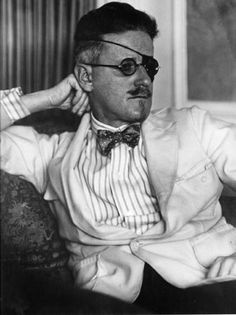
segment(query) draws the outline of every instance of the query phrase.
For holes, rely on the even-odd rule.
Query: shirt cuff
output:
[[[19,87],[8,90],[2,91],[1,90],[1,95],[2,99],[0,99],[1,106],[5,111],[9,117],[11,119],[12,123],[29,115],[30,115],[30,112],[23,103],[20,98],[23,94],[23,93],[20,87]]]

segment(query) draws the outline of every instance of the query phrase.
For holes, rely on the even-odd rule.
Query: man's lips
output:
[[[145,91],[147,92],[136,93],[128,92],[130,96],[129,95],[129,99],[134,99],[138,98],[147,99],[151,97],[152,95],[153,94],[149,91]]]
[[[130,96],[129,99],[134,99],[138,98],[147,99],[152,96],[150,95],[137,95],[135,96]]]
[[[137,89],[128,91],[129,97],[129,99],[134,99],[138,98],[147,99],[151,97],[152,95],[152,94],[150,90],[146,88],[138,87]]]

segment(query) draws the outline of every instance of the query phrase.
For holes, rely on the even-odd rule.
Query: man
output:
[[[196,108],[179,110],[167,109],[151,113],[152,82],[158,70],[158,63],[153,57],[153,40],[157,34],[156,22],[144,13],[137,10],[127,4],[113,2],[88,13],[78,23],[75,38],[75,76],[71,75],[54,88],[29,95],[16,95],[15,102],[11,93],[2,101],[3,123],[5,127],[19,117],[49,107],[70,108],[80,116],[88,107],[88,99],[92,113],[84,113],[77,133],[65,133],[50,137],[38,134],[32,128],[12,127],[2,132],[2,166],[5,171],[20,175],[30,181],[51,205],[58,222],[60,234],[65,240],[70,256],[69,264],[77,286],[108,294],[130,302],[135,302],[156,312],[229,312],[235,309],[234,294],[236,274],[236,229],[225,221],[218,201],[224,184],[236,190],[236,126],[212,119],[206,112]]]

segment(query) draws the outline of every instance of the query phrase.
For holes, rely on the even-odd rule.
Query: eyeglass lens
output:
[[[134,59],[124,59],[121,63],[120,65],[120,69],[124,75],[129,75],[127,76],[134,74],[137,68],[137,64]]]
[[[155,76],[159,69],[159,65],[157,61],[153,58],[145,56],[143,56],[143,59],[142,64],[145,68],[148,74],[152,81],[154,80],[154,76]],[[119,68],[123,74],[127,76],[131,75],[135,73],[139,64],[137,64],[135,60],[131,58],[127,58],[122,61],[119,67]]]

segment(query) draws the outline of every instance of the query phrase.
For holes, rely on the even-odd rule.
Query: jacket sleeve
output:
[[[196,133],[200,143],[210,159],[214,165],[220,179],[226,187],[228,187],[236,193],[236,124],[230,123],[217,119],[213,117],[207,112],[196,107],[191,108],[191,114],[194,127]]]
[[[31,182],[40,193],[44,193],[48,180],[48,166],[56,151],[58,146],[59,139],[58,135],[49,136],[44,134],[38,134],[32,127],[12,126],[1,132],[1,159],[0,161],[1,169],[11,174],[18,175],[30,182]]]
[[[0,104],[1,118],[3,115],[4,119],[10,120],[10,123],[14,123],[17,120],[25,117],[30,114],[29,110],[26,108],[20,98],[23,94],[23,93],[20,87],[19,87],[8,90],[0,90]]]

